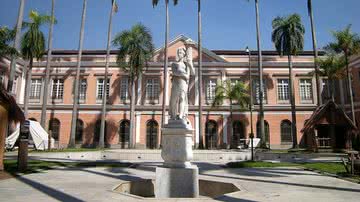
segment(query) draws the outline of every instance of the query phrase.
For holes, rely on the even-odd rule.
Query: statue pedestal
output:
[[[190,125],[186,126],[174,124],[169,122],[170,124],[162,128],[162,150],[161,155],[164,160],[163,165],[156,168],[156,179],[155,194],[156,198],[194,198],[199,196],[198,169],[196,165],[191,165],[190,161],[193,157],[192,146],[192,138],[193,130]]]

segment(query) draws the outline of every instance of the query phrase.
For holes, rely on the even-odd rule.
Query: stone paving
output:
[[[203,179],[234,183],[239,187],[241,191],[226,195],[216,199],[218,201],[244,201],[248,202],[257,201],[324,201],[328,202],[337,201],[359,201],[360,195],[360,184],[356,184],[336,178],[321,175],[316,173],[295,168],[268,168],[246,169],[223,169],[220,164],[212,163],[196,163],[200,168],[200,178]],[[113,188],[122,182],[130,180],[149,179],[154,179],[155,175],[155,166],[160,163],[144,163],[139,164],[137,168],[82,168],[76,169],[60,168],[39,173],[26,175],[16,178],[6,179],[0,181],[0,201],[140,201],[141,199],[132,197],[125,195],[112,192]],[[215,199],[167,199],[162,201],[210,201]],[[157,201],[160,199],[148,199],[153,201]]]

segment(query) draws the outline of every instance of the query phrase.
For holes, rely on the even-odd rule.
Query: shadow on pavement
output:
[[[75,197],[60,191],[42,184],[26,178],[20,176],[16,179],[34,188],[51,197],[60,201],[64,201],[77,202],[84,201]]]
[[[207,174],[202,174],[204,175],[214,177],[225,178],[239,180],[255,182],[267,183],[276,184],[293,186],[302,187],[314,188],[321,189],[334,190],[339,191],[352,192],[356,192],[356,193],[360,192],[360,189],[346,188],[338,187],[334,187],[318,185],[304,184],[287,182],[283,182],[268,180],[258,179],[250,178],[252,179],[247,178],[230,176],[223,175]]]

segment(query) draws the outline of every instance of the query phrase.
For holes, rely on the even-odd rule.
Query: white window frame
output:
[[[101,98],[100,95],[100,89],[101,91],[103,90],[103,86],[105,82],[105,78],[97,78],[96,87],[96,100],[97,102],[101,102],[102,101],[104,92],[102,92]],[[107,99],[109,99],[110,95],[110,78],[108,78],[107,83],[106,93],[107,95]],[[100,84],[100,80],[102,80],[102,84]]]
[[[79,100],[82,104],[83,103],[86,101],[87,93],[87,79],[82,79],[80,80],[79,93]]]
[[[299,90],[300,102],[303,103],[313,103],[313,88],[312,79],[310,78],[300,78],[299,81]]]
[[[254,103],[252,104],[256,105],[259,105],[260,103],[260,85],[259,80],[258,78],[254,78],[252,81],[253,99]],[[263,104],[267,104],[268,103],[267,88],[267,83],[265,79],[263,79]]]
[[[147,103],[150,103],[155,104],[159,103],[160,95],[160,79],[158,78],[147,78],[146,81],[146,99]]]
[[[289,83],[289,79],[287,78],[277,78],[277,86],[276,84],[277,92],[277,99],[278,103],[290,103],[290,97],[289,93],[290,88]],[[286,96],[285,90],[287,87],[287,94]],[[282,81],[287,81],[287,83],[286,83]],[[286,98],[288,99],[285,99]]]
[[[122,77],[120,81],[120,90],[119,95],[121,96],[119,96],[121,101],[124,102],[129,100],[129,77]]]
[[[207,79],[206,84],[206,88],[205,88],[206,90],[205,95],[207,103],[211,103],[214,100],[216,93],[217,79],[213,79],[209,78],[211,79]]]
[[[12,94],[16,95],[17,91],[17,86],[18,88],[17,83],[18,85],[18,80],[19,76],[15,76],[13,82],[12,90]]]
[[[61,102],[63,101],[64,93],[64,79],[62,78],[54,78],[53,80],[52,78],[51,93],[51,99],[56,101],[57,102]],[[54,93],[54,85],[56,85],[56,90]],[[56,82],[56,83],[53,82],[57,81]],[[54,94],[55,92],[55,96]],[[63,82],[60,82],[61,81]]]
[[[36,102],[40,101],[40,100],[42,93],[42,88],[43,82],[41,78],[33,78],[32,80],[31,78],[30,91],[29,100],[32,102]],[[34,92],[38,92],[38,96],[38,97],[31,96],[34,94],[37,94],[37,93]],[[33,81],[36,81],[34,84]],[[34,87],[34,91],[33,89]]]

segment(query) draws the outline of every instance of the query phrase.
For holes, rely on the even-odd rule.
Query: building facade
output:
[[[202,141],[207,149],[231,148],[237,148],[249,138],[250,128],[250,112],[239,109],[236,104],[232,104],[233,114],[231,119],[229,101],[224,102],[221,106],[212,107],[216,86],[227,80],[243,82],[247,84],[252,81],[254,99],[253,128],[256,136],[258,132],[259,86],[258,82],[257,57],[255,50],[250,57],[245,51],[213,50],[203,49],[203,91],[198,93],[197,65],[198,52],[196,43],[184,36],[179,36],[170,43],[169,50],[169,58],[170,64],[176,60],[177,49],[185,46],[193,48],[193,56],[196,75],[191,78],[189,89],[189,119],[195,130],[194,135],[194,147]],[[105,142],[109,147],[122,148],[127,148],[129,137],[130,113],[130,91],[128,74],[116,65],[116,51],[111,51],[111,58],[108,81],[104,80],[105,59],[106,55],[105,50],[87,50],[83,52],[80,78],[80,102],[76,140],[79,145],[88,146],[95,146],[99,143],[102,96],[108,95]],[[40,121],[42,96],[50,96],[47,105],[47,125],[59,147],[65,147],[69,144],[72,113],[74,81],[77,62],[77,51],[67,50],[55,50],[53,54],[53,59],[51,63],[51,80],[48,95],[43,92],[46,62],[46,58],[35,62],[32,72],[30,94],[29,119]],[[289,100],[289,73],[287,57],[281,57],[274,51],[263,51],[264,82],[264,105],[265,127],[267,143],[271,148],[288,148],[292,147],[291,124],[291,108]],[[161,139],[161,121],[162,97],[166,95],[168,106],[171,84],[171,68],[169,68],[168,91],[163,93],[163,62],[164,56],[163,47],[156,51],[153,59],[146,68],[136,84],[135,131],[134,137],[136,148],[145,148],[152,149],[159,148]],[[312,51],[305,51],[293,58],[294,68],[293,78],[295,93],[297,128],[297,139],[299,144],[306,147],[308,143],[307,138],[301,131],[305,123],[311,116],[317,105],[315,78],[311,73],[315,70]],[[354,57],[352,61],[353,88],[357,119],[360,120],[360,57]],[[22,66],[26,66],[26,62],[19,60],[14,92],[18,101],[21,105],[24,100],[25,76],[21,70]],[[349,113],[350,112],[347,86],[345,80],[337,82],[336,101]],[[323,100],[329,98],[326,78],[321,78],[322,82],[321,90]],[[0,82],[6,82],[6,77],[9,61],[5,58],[1,65],[3,70]],[[199,93],[203,93],[203,119],[199,121],[198,100]],[[200,135],[198,129],[200,123],[204,126]],[[107,85],[107,91],[103,92],[103,85]],[[249,60],[252,67],[250,71]],[[252,79],[248,80],[251,73]]]

